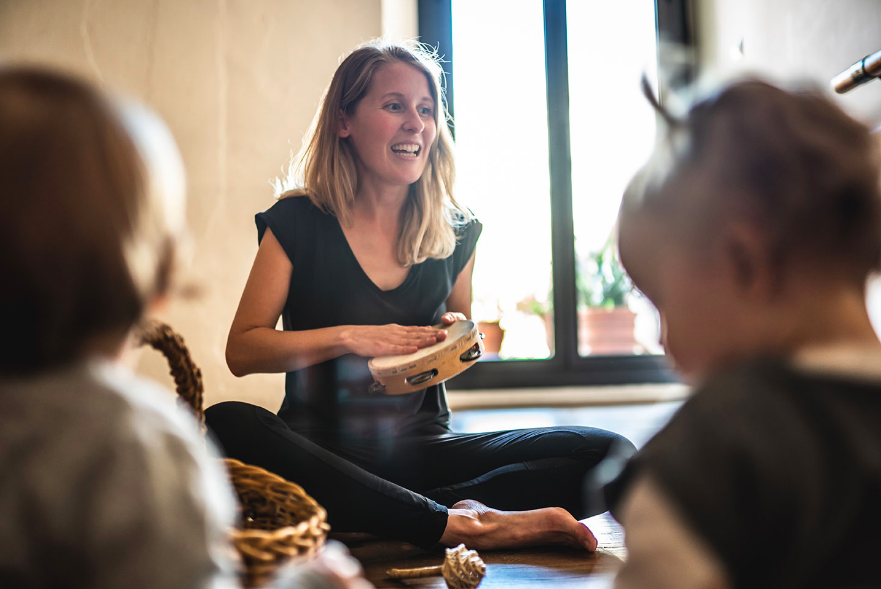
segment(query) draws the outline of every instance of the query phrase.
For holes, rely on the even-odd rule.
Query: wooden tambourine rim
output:
[[[403,363],[387,368],[376,368],[374,358],[368,362],[368,368],[376,381],[390,377],[397,377],[405,380],[409,377],[427,372],[432,365],[442,358],[453,356],[458,357],[472,347],[478,346],[479,350],[478,356],[485,350],[475,322],[468,320],[462,320],[454,324],[437,327],[450,329],[452,325],[465,323],[470,326],[464,333],[453,341],[447,340],[434,345],[439,348],[409,362],[404,360],[408,355],[399,356]],[[478,361],[476,356],[473,360],[463,361],[461,369],[439,380],[432,380],[424,385],[426,386],[404,384],[403,388],[408,389],[404,393],[420,390],[428,386],[441,383],[457,375]],[[381,358],[387,361],[398,356],[386,356]]]
[[[471,320],[460,320],[453,324],[433,326],[439,329],[447,329],[448,334],[454,326],[465,325],[466,329],[462,330],[462,334],[454,339],[449,338],[445,340],[411,354],[385,356],[369,359],[368,366],[373,376],[384,376],[400,374],[417,364],[431,363],[442,355],[451,354],[460,347],[464,345],[463,340],[469,340],[478,338],[476,325]],[[384,368],[376,366],[378,360],[389,362],[393,359],[398,359],[394,366]],[[411,356],[413,360],[408,360]]]

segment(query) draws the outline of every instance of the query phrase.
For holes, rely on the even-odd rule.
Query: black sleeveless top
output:
[[[395,289],[383,292],[363,271],[348,243],[336,217],[322,212],[306,197],[288,197],[280,200],[267,210],[256,215],[259,241],[269,227],[289,258],[293,268],[288,297],[282,313],[283,330],[300,331],[343,325],[430,325],[439,323],[446,310],[446,301],[460,273],[471,257],[482,228],[478,220],[472,220],[457,230],[458,243],[453,254],[446,259],[431,259],[413,266],[403,283]],[[286,375],[286,395],[278,415],[296,431],[306,434],[339,436],[343,432],[354,440],[366,436],[384,436],[414,432],[426,427],[433,431],[447,427],[449,415],[443,383],[411,394],[391,396],[370,394],[369,385],[374,382],[367,366],[368,358],[348,354]]]

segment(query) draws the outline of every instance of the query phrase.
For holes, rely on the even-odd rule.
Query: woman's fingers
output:
[[[399,346],[390,346],[384,351],[379,354],[385,356],[410,354],[414,353],[419,349],[418,346],[412,345],[414,346],[397,345]]]
[[[441,319],[442,323],[449,325],[458,321],[465,320],[467,319],[464,314],[456,312],[448,312],[443,315]]]
[[[446,330],[423,326],[404,326],[392,324],[381,326],[361,326],[354,328],[353,333],[350,337],[350,352],[367,357],[408,354],[445,340],[448,334]]]
[[[435,336],[421,336],[414,338],[406,338],[390,343],[397,348],[402,349],[407,349],[404,351],[397,351],[392,353],[399,354],[410,353],[414,352],[418,349],[430,346],[435,344],[439,341],[443,341],[445,339],[445,335],[439,334]]]
[[[420,347],[424,347],[445,339],[447,334],[446,330],[438,329],[431,327],[405,327],[403,332],[399,332],[401,338],[399,341],[403,343],[414,344]]]

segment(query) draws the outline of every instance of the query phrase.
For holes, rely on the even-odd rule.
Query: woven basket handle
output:
[[[203,396],[204,391],[201,370],[196,366],[182,337],[166,324],[155,320],[144,321],[138,328],[136,335],[139,345],[149,345],[164,355],[169,365],[171,375],[176,385],[176,391],[181,402],[189,406],[204,425]]]

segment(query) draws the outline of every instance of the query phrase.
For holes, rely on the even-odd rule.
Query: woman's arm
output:
[[[446,302],[447,312],[442,319],[444,323],[451,323],[458,319],[471,319],[472,287],[472,279],[475,260],[475,252],[471,257],[460,273]],[[448,317],[451,313],[461,315],[458,317],[454,316]]]
[[[375,326],[338,326],[306,331],[280,331],[275,328],[287,300],[292,272],[291,262],[272,232],[267,228],[259,248],[229,333],[226,350],[227,364],[233,374],[239,376],[255,373],[272,373],[295,371],[349,353],[370,357],[384,355],[413,353],[418,349],[435,343],[444,337],[443,333],[430,327],[407,327],[395,325]]]

